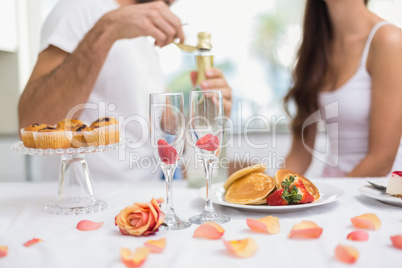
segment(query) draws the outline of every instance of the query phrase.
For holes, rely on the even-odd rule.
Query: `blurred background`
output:
[[[236,164],[236,159],[248,154],[252,157],[268,158],[272,160],[270,169],[275,169],[279,163],[286,155],[290,147],[291,138],[288,128],[288,120],[283,109],[281,100],[291,84],[291,70],[301,35],[301,25],[305,1],[295,0],[272,0],[268,1],[254,0],[243,1],[237,0],[178,0],[172,7],[173,12],[181,18],[184,28],[188,44],[196,45],[196,34],[201,31],[211,32],[216,67],[222,69],[233,90],[232,120],[234,125],[233,141],[224,153]],[[11,144],[18,141],[18,128],[17,107],[19,96],[24,88],[37,57],[41,25],[58,0],[0,0],[0,181],[35,181],[57,179],[48,177],[37,167],[43,165],[45,157],[34,157],[15,154],[10,151]],[[188,92],[192,89],[189,74],[195,67],[194,56],[181,52],[176,46],[170,45],[158,50],[169,91]],[[402,0],[369,0],[369,8],[383,18],[401,27],[402,23]],[[255,144],[268,144],[268,147],[257,149],[245,142],[243,133],[245,125],[248,130],[248,138]],[[321,163],[315,160],[308,172],[310,176],[315,176],[321,172]],[[317,140],[317,148],[325,148],[325,127]],[[252,115],[258,115],[257,119],[249,121]]]

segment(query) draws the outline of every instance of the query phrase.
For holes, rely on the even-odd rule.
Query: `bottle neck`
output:
[[[213,67],[213,56],[210,50],[206,51],[198,50],[195,54],[197,65],[197,72],[198,72],[196,84],[195,89],[197,90],[199,86],[202,82],[206,80],[205,72]]]

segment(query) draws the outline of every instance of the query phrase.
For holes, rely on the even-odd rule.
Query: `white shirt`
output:
[[[86,156],[91,175],[95,180],[102,179],[110,180],[123,179],[150,178],[151,171],[159,171],[155,158],[149,144],[149,113],[148,109],[149,93],[161,92],[166,91],[158,55],[153,45],[145,36],[133,39],[118,40],[112,47],[101,70],[89,99],[87,108],[83,110],[80,120],[89,124],[100,117],[109,116],[114,116],[121,122],[121,135],[135,142],[141,141],[142,147],[138,142],[131,145],[140,147],[134,149],[126,148],[124,152],[117,151],[88,154]],[[44,23],[41,39],[40,50],[42,51],[50,45],[55,46],[69,53],[73,53],[79,43],[87,33],[104,14],[120,7],[115,0],[61,0],[56,6]],[[88,108],[95,105],[96,109]]]
[[[372,79],[366,68],[366,64],[371,42],[376,32],[380,27],[390,23],[383,21],[376,24],[371,31],[366,42],[358,70],[342,87],[330,92],[320,92],[319,97],[319,105],[328,126],[335,126],[334,131],[328,131],[330,145],[327,160],[327,165],[324,169],[324,176],[343,176],[351,171],[361,162],[368,152],[369,140],[369,132],[371,105],[371,97]],[[398,151],[392,170],[401,170],[402,166],[402,144],[400,144]]]

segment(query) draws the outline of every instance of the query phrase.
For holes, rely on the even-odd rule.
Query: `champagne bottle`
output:
[[[195,90],[201,90],[200,84],[205,80],[206,80],[205,72],[213,67],[213,56],[211,52],[212,47],[211,40],[211,34],[207,32],[201,32],[199,33],[198,34],[198,41],[197,50],[194,52],[196,59],[198,76],[195,85]]]

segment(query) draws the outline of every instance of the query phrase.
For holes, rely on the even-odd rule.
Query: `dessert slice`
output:
[[[402,196],[402,171],[393,171],[387,185],[386,193],[400,197]]]

